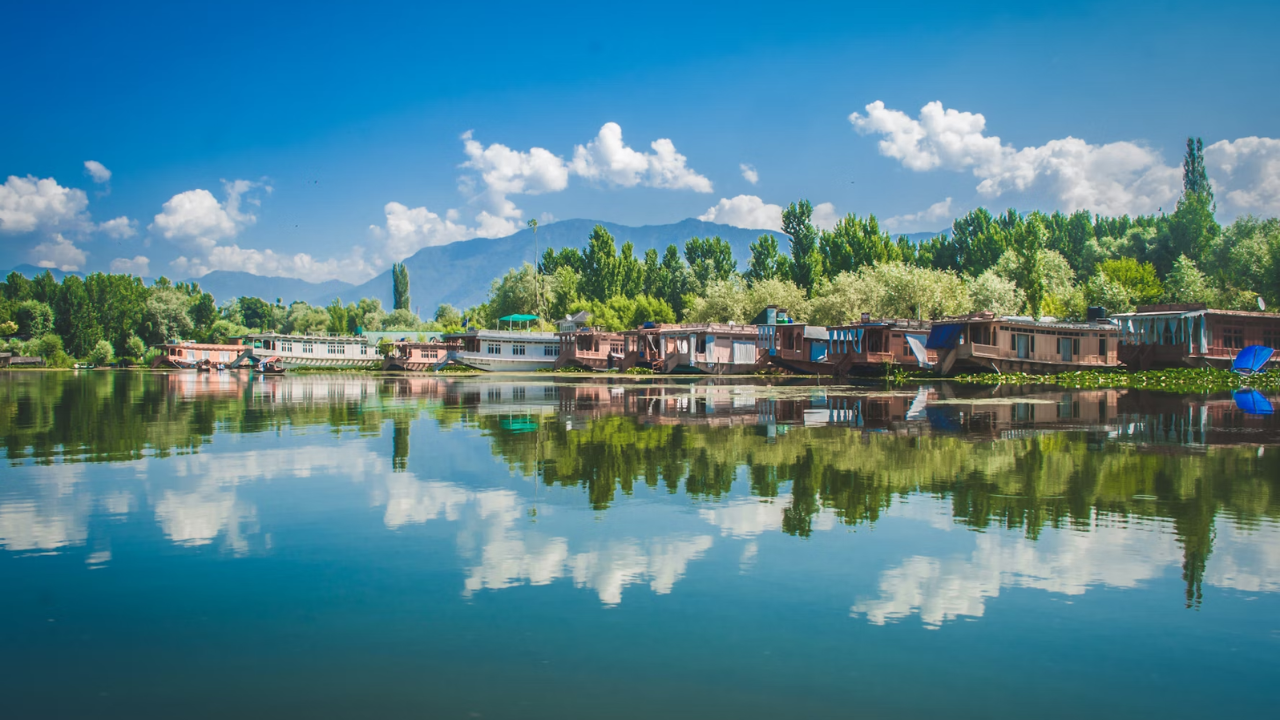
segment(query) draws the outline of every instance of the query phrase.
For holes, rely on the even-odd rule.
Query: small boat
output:
[[[284,365],[280,357],[271,357],[261,361],[257,371],[263,374],[285,374],[285,369]]]
[[[213,366],[212,362],[206,359],[207,360],[202,360],[196,363],[195,368],[198,372],[210,372],[213,370]]]

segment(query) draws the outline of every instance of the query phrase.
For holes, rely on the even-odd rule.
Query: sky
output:
[[[0,269],[26,263],[65,270],[198,277],[214,269],[361,283],[424,246],[511,234],[531,220],[586,218],[635,226],[672,223],[691,217],[762,230],[778,230],[782,206],[802,198],[814,203],[816,223],[827,228],[846,213],[873,214],[892,232],[938,231],[974,207],[1137,214],[1171,210],[1181,189],[1181,159],[1187,136],[1203,137],[1220,220],[1280,214],[1280,55],[1274,52],[1280,3],[981,3],[646,3],[642,5],[497,3],[115,4],[50,2],[10,5],[0,31],[8,62],[0,93]]]

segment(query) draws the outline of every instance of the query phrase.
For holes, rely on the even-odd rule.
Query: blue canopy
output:
[[[1274,413],[1273,407],[1269,400],[1259,392],[1249,389],[1234,391],[1234,399],[1239,409],[1248,414],[1261,415],[1270,415]]]
[[[1249,375],[1259,372],[1272,356],[1275,350],[1265,346],[1251,345],[1240,350],[1233,363],[1232,370],[1239,373]]]
[[[925,345],[926,349],[950,349],[956,346],[958,338],[965,325],[958,323],[954,324],[937,324],[933,325]]]

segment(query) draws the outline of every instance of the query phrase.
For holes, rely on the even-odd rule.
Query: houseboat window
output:
[[[557,349],[555,345],[544,345],[544,356],[553,357],[558,355]]]
[[[486,343],[486,354],[495,355],[499,355],[501,351],[500,349],[500,345],[496,343]]]
[[[868,335],[867,346],[867,353],[876,353],[881,352],[882,338],[880,333],[877,333]]]
[[[1224,328],[1222,341],[1225,348],[1235,348],[1239,349],[1244,347],[1243,328]]]
[[[518,356],[526,356],[526,346],[523,344],[512,344],[512,354]]]
[[[1073,355],[1078,356],[1080,353],[1080,341],[1077,337],[1076,339],[1072,339],[1072,349]]]
[[[1098,343],[1098,354],[1105,357],[1108,351],[1106,338],[1099,338]]]
[[[363,344],[359,346],[359,354],[363,356],[367,354],[368,346]]]
[[[706,335],[698,335],[696,343],[696,353],[706,353]]]
[[[313,347],[312,343],[308,342],[302,342],[302,353],[309,354],[313,353]]]
[[[1262,344],[1267,347],[1274,349],[1277,349],[1277,335],[1274,330],[1264,329],[1262,336]]]

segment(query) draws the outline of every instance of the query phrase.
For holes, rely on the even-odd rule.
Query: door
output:
[[[1030,357],[1029,348],[1029,336],[1022,334],[1017,334],[1015,337],[1015,342],[1017,358],[1022,359],[1026,359]]]
[[[1063,362],[1072,362],[1072,338],[1059,338],[1058,342],[1060,347],[1061,358]]]

